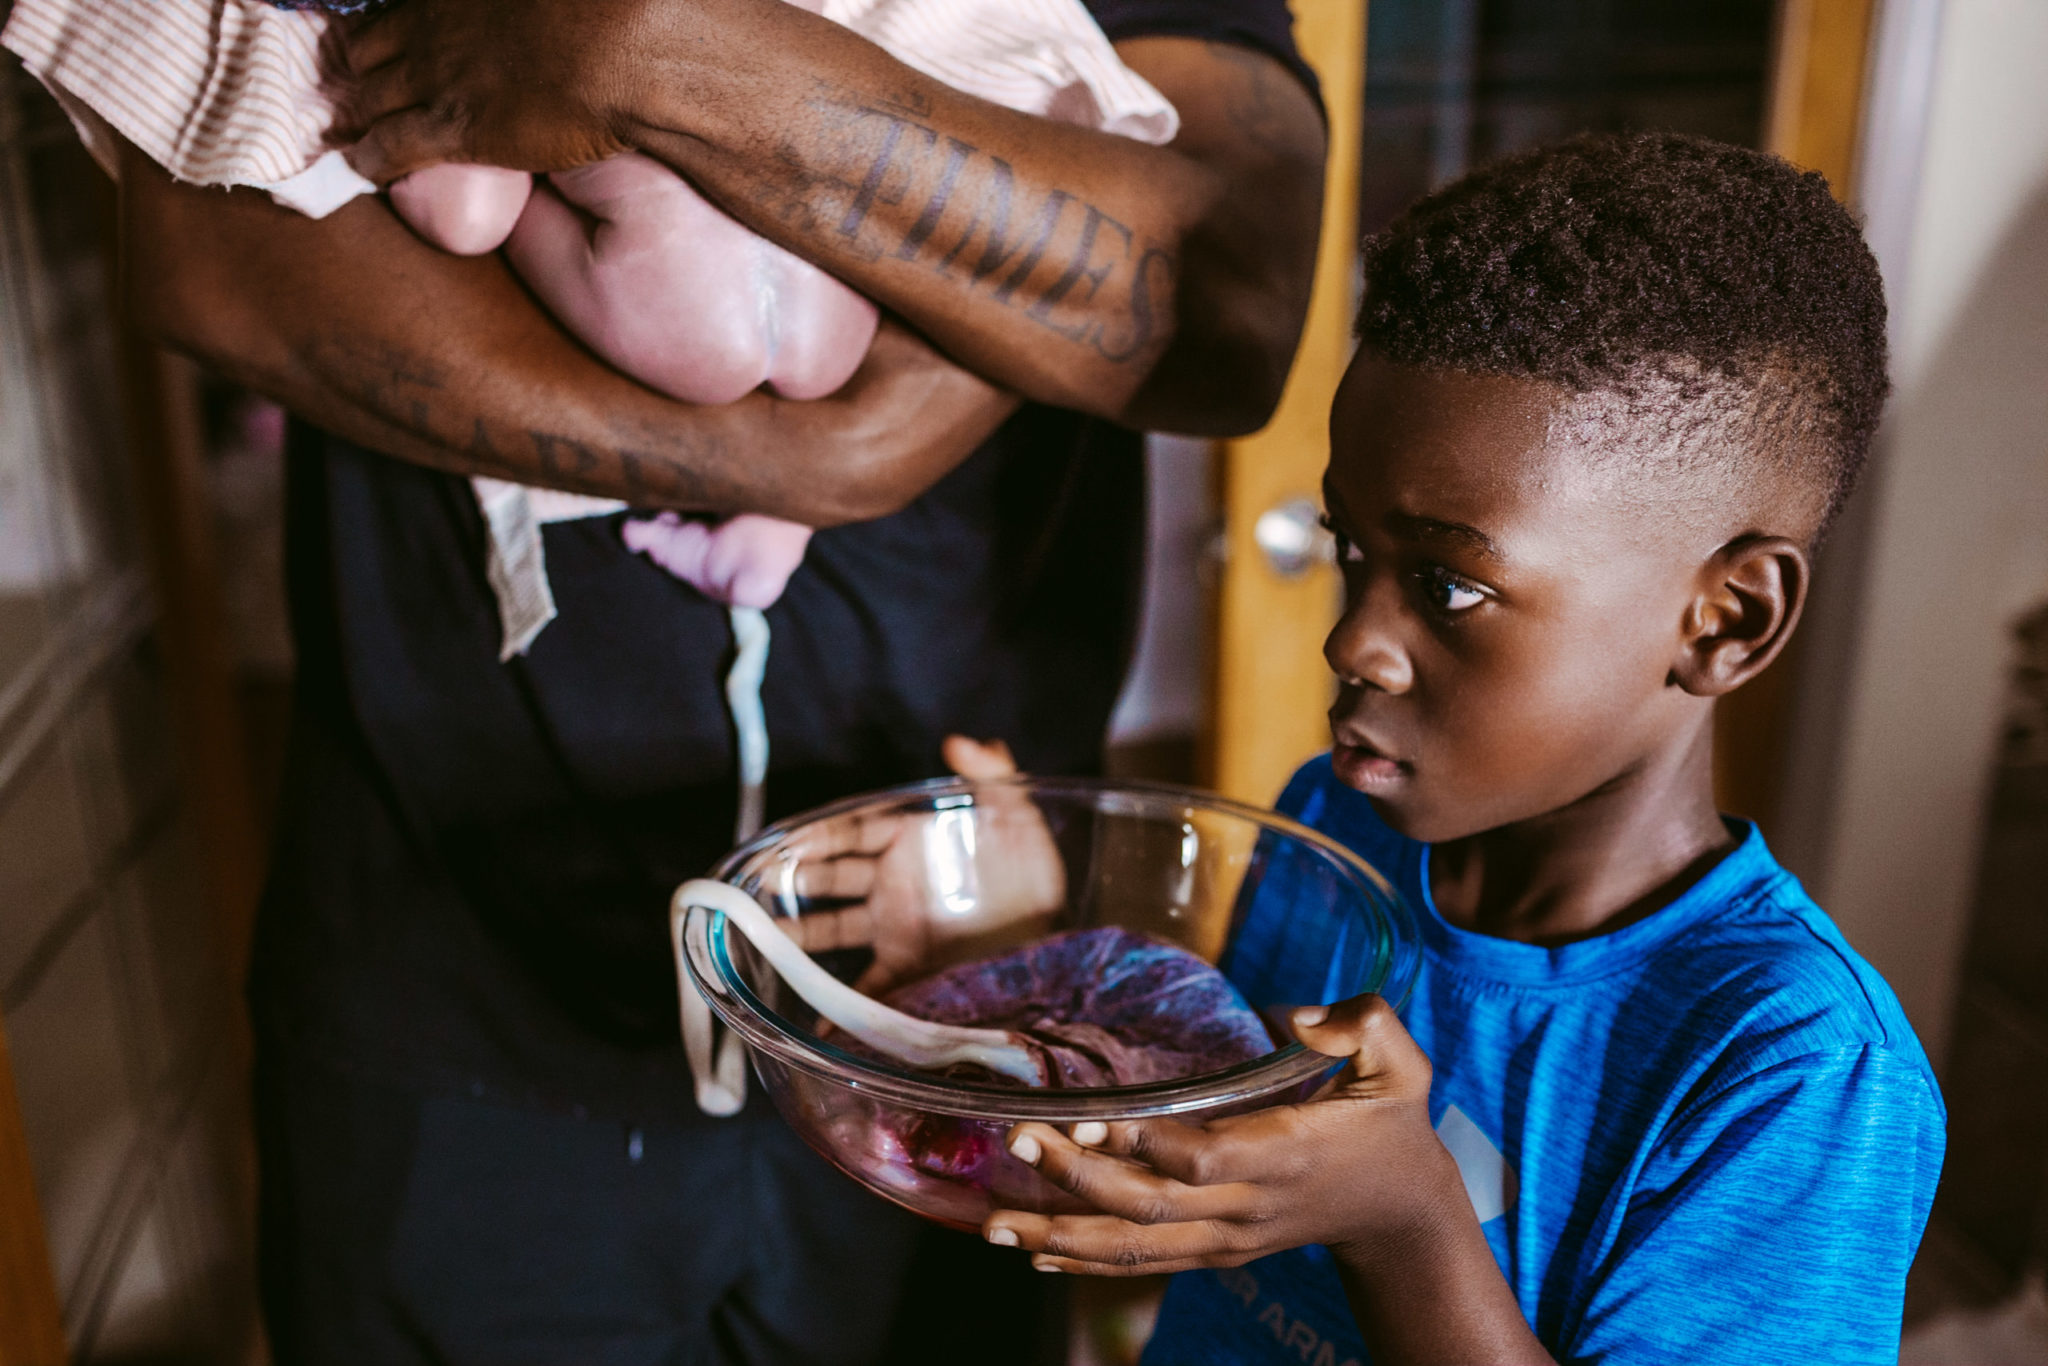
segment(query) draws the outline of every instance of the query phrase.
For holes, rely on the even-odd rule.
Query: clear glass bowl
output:
[[[1409,910],[1372,866],[1322,834],[1276,814],[1174,786],[1031,776],[990,784],[945,779],[850,799],[772,826],[728,857],[714,875],[750,893],[773,914],[802,922],[791,929],[833,973],[853,982],[880,959],[897,967],[895,986],[951,963],[990,956],[1067,929],[1113,924],[1168,940],[1219,966],[1267,1021],[1276,1043],[1266,1055],[1208,1074],[1132,1086],[1037,1091],[912,1071],[847,1052],[803,1001],[785,987],[721,913],[690,909],[682,931],[690,983],[749,1048],[757,1077],[785,1119],[823,1156],[876,1193],[947,1226],[977,1229],[993,1206],[1055,1213],[1082,1207],[1005,1151],[1005,1130],[1026,1118],[1056,1124],[1172,1115],[1193,1122],[1306,1098],[1338,1064],[1285,1037],[1284,1011],[1377,991],[1399,1006],[1415,975],[1416,939]],[[1285,954],[1272,930],[1284,912]]]

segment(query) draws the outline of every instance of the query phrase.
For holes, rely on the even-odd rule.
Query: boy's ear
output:
[[[1778,656],[1795,628],[1808,590],[1810,565],[1805,546],[1784,537],[1745,537],[1723,546],[1701,567],[1698,592],[1688,606],[1672,681],[1690,695],[1719,697],[1749,682]]]

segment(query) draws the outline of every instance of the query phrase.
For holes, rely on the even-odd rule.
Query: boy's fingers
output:
[[[1080,1145],[1047,1124],[1027,1123],[1012,1129],[1009,1141],[1012,1153],[1030,1162],[1047,1180],[1106,1213],[1144,1225],[1162,1225],[1196,1219],[1229,1218],[1242,1213],[1249,1193],[1236,1186],[1192,1187],[1121,1158]]]
[[[1229,1239],[1221,1225],[1205,1222],[1186,1222],[1148,1226],[1108,1215],[1073,1215],[1052,1217],[1017,1211],[997,1211],[984,1223],[983,1236],[997,1245],[1019,1247],[1034,1254],[1034,1266],[1049,1261],[1068,1264],[1060,1268],[1095,1274],[1149,1274],[1207,1264],[1232,1255]]]
[[[1371,1079],[1391,1090],[1404,1093],[1419,1084],[1426,1090],[1430,1076],[1430,1065],[1389,1004],[1377,994],[1367,994],[1323,1007],[1309,1007],[1296,1011],[1290,1019],[1302,1043],[1328,1056],[1351,1059],[1352,1080]]]
[[[1229,1119],[1206,1126],[1193,1126],[1170,1118],[1110,1123],[1105,1140],[1093,1147],[1130,1158],[1188,1187],[1214,1187],[1238,1180],[1239,1143],[1230,1131],[1234,1124]],[[1248,1120],[1257,1118],[1257,1114],[1240,1117]]]

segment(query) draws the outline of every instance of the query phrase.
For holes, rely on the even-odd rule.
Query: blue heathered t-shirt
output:
[[[1279,808],[1358,850],[1410,900],[1424,946],[1418,977],[1402,1018],[1434,1066],[1430,1116],[1457,1161],[1491,1247],[1536,1335],[1560,1362],[1893,1363],[1897,1357],[1904,1281],[1927,1216],[1943,1157],[1945,1110],[1924,1055],[1893,994],[1744,823],[1739,846],[1672,904],[1613,933],[1550,949],[1477,934],[1447,924],[1428,895],[1427,848],[1388,829],[1365,798],[1336,781],[1326,757],[1307,764],[1290,783]],[[1343,1366],[1370,1361],[1327,1251],[1307,1246],[1230,1270],[1183,1273],[1172,1280],[1144,1366]],[[1286,889],[1270,882],[1253,901],[1226,968],[1257,999],[1298,999],[1323,973],[1289,945]]]

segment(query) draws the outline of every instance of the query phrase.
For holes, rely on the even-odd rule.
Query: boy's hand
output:
[[[1055,1184],[1095,1205],[1102,1214],[1053,1217],[999,1209],[983,1225],[989,1241],[1026,1248],[1039,1269],[1121,1277],[1236,1265],[1312,1242],[1329,1247],[1372,1360],[1390,1366],[1482,1362],[1511,1366],[1554,1360],[1530,1329],[1475,1217],[1459,1171],[1428,1121],[1431,1066],[1382,997],[1371,995],[1294,1014],[1296,1033],[1312,1049],[1349,1059],[1343,1074],[1312,1101],[1190,1127],[1171,1120],[1073,1126],[1085,1145],[1044,1124],[1022,1124],[1011,1130],[1011,1149]]]
[[[1292,1019],[1300,1040],[1318,1051],[1350,1060],[1343,1073],[1313,1100],[1191,1127],[1169,1119],[1075,1126],[1073,1139],[1046,1124],[1025,1123],[1010,1131],[1011,1150],[1055,1184],[1101,1209],[1102,1215],[1052,1216],[997,1210],[983,1225],[990,1242],[1024,1247],[1041,1269],[1121,1276],[1233,1265],[1306,1244],[1325,1244],[1345,1262],[1367,1268],[1427,1240],[1431,1229],[1449,1220],[1474,1218],[1460,1175],[1429,1122],[1430,1064],[1383,998],[1369,994],[1326,1008],[1299,1009]]]
[[[939,826],[946,813],[848,819],[823,823],[793,841],[789,852],[802,859],[797,878],[802,895],[854,901],[848,909],[804,916],[791,925],[795,937],[809,952],[858,947],[872,948],[874,961],[854,986],[871,995],[943,963],[947,948],[1000,935],[1008,939],[1033,922],[1049,920],[1065,902],[1065,868],[1042,814],[1022,789],[998,786],[979,792],[973,809],[972,882],[961,905],[934,905],[949,870],[933,868],[933,860],[954,860],[956,838]],[[979,782],[997,782],[1017,774],[1017,764],[1003,741],[981,742],[955,735],[945,740],[943,758],[956,775]]]

